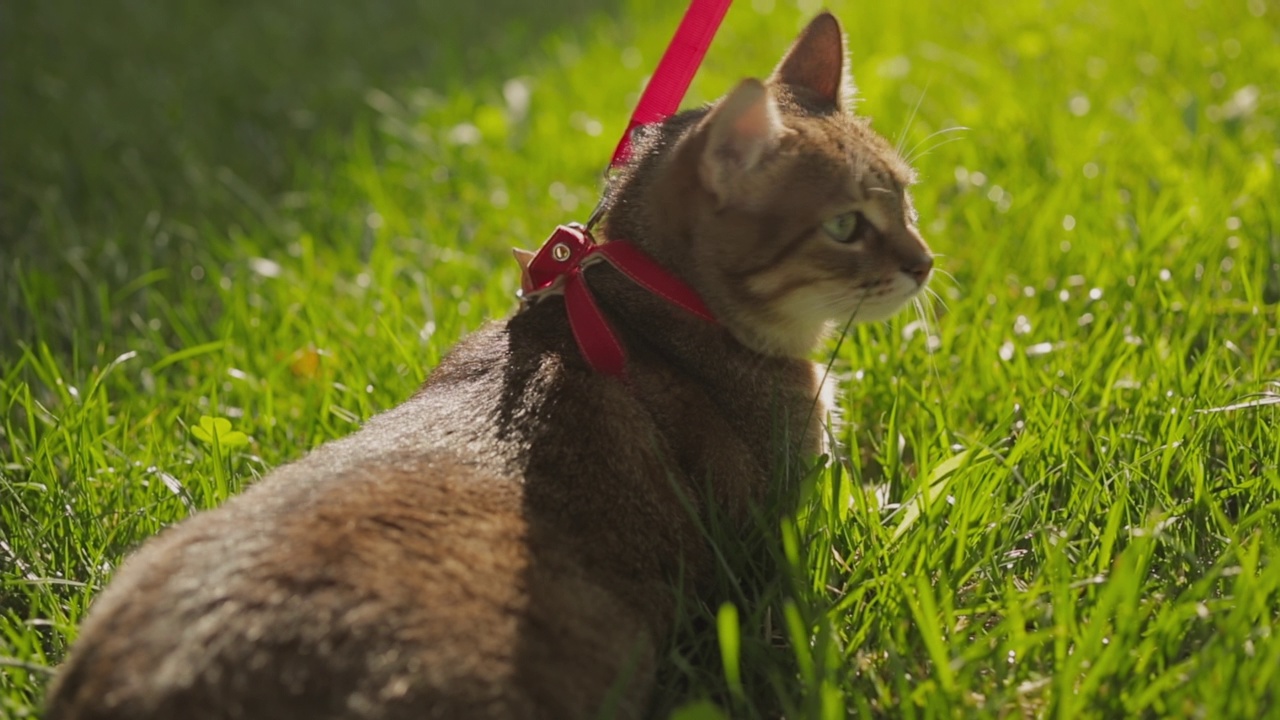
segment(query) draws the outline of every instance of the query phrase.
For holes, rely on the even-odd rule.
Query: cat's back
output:
[[[603,698],[584,695],[574,687],[608,687],[624,660],[646,667],[652,663],[653,638],[636,606],[650,603],[649,588],[638,582],[631,604],[580,570],[576,540],[531,508],[526,469],[536,442],[565,442],[547,434],[557,391],[577,370],[565,367],[556,328],[543,328],[536,315],[486,327],[460,343],[411,400],[373,419],[355,435],[330,443],[273,473],[220,508],[198,515],[163,533],[131,557],[99,599],[50,695],[48,718],[419,718],[426,707],[444,717],[567,717],[591,714]],[[595,682],[564,684],[566,667]]]

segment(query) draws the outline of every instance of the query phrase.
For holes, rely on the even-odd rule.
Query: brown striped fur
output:
[[[634,161],[615,182],[603,235],[636,243],[699,291],[723,325],[706,324],[634,287],[606,265],[592,266],[587,281],[628,349],[629,384],[593,373],[579,355],[558,297],[539,301],[461,341],[409,401],[369,421],[364,428],[277,470],[217,510],[200,514],[152,539],[128,560],[99,598],[49,692],[48,720],[218,720],[637,717],[645,714],[658,658],[672,626],[678,592],[704,592],[713,554],[699,524],[713,511],[730,523],[747,523],[748,510],[769,502],[782,458],[814,453],[821,445],[818,375],[806,357],[832,320],[883,318],[921,288],[932,261],[916,230],[906,188],[912,174],[886,143],[846,109],[843,37],[833,16],[815,18],[767,82],[745,81],[712,108],[681,114],[639,140]],[[857,210],[872,222],[853,243],[838,243],[823,227],[831,218]]]

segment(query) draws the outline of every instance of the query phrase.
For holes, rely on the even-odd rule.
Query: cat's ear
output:
[[[764,84],[754,78],[743,81],[714,108],[705,120],[707,139],[699,164],[700,179],[722,205],[735,186],[738,178],[756,166],[767,151],[774,148],[785,131],[778,108]]]
[[[845,108],[853,93],[848,71],[843,32],[837,19],[828,12],[823,12],[813,19],[800,34],[775,69],[769,80],[770,84],[777,84],[807,89],[838,109]]]
[[[512,248],[513,254],[521,270],[521,284],[523,291],[528,292],[534,287],[529,273],[529,265],[536,256],[535,252],[519,248]]]
[[[520,248],[512,248],[512,252],[522,271],[527,269],[530,263],[536,255],[537,253]]]

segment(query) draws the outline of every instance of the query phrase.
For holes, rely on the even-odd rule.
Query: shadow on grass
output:
[[[96,325],[107,313],[95,297],[101,287],[126,287],[149,271],[193,267],[209,241],[245,224],[246,217],[274,208],[305,172],[305,183],[337,173],[349,133],[373,112],[365,100],[370,90],[398,91],[422,86],[444,93],[520,75],[552,35],[616,7],[616,0],[492,0],[482,3],[446,3],[435,0],[378,0],[361,4],[328,0],[193,0],[171,3],[125,0],[113,3],[50,0],[42,3],[0,3],[0,96],[3,100],[0,146],[0,313],[14,320],[0,334],[5,354],[14,350],[14,340],[51,343],[59,354],[81,340],[58,327]],[[161,278],[152,289],[182,291]],[[52,312],[65,319],[42,322],[37,318]]]
[[[5,170],[0,179],[0,231],[11,240],[37,234],[39,210],[53,197],[80,222],[97,223],[157,209],[167,212],[207,211],[207,182],[216,168],[225,167],[249,186],[267,195],[288,186],[292,162],[313,148],[317,135],[345,131],[365,109],[368,90],[424,86],[445,91],[520,73],[523,60],[536,55],[546,33],[614,6],[613,0],[491,1],[482,3],[444,3],[433,0],[386,0],[350,4],[333,0],[294,0],[83,3],[76,0],[53,0],[39,3],[4,3],[0,11],[5,132],[0,137]]]

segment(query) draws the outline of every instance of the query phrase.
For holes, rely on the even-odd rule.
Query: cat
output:
[[[660,655],[673,625],[679,595],[705,592],[714,553],[699,525],[710,513],[744,525],[751,511],[769,504],[782,462],[822,450],[822,382],[810,355],[834,321],[885,319],[924,287],[933,266],[908,194],[913,172],[882,137],[852,113],[843,35],[836,18],[824,12],[804,29],[767,81],[745,80],[710,107],[683,112],[636,136],[632,157],[606,192],[605,241],[628,241],[699,293],[717,322],[692,316],[633,283],[607,262],[585,266],[583,277],[626,352],[626,379],[592,371],[578,348],[560,295],[527,302],[508,320],[486,326],[460,342],[407,402],[370,420],[361,430],[278,469],[236,498],[163,532],[130,557],[95,603],[48,694],[48,720],[516,718],[644,717]]]

